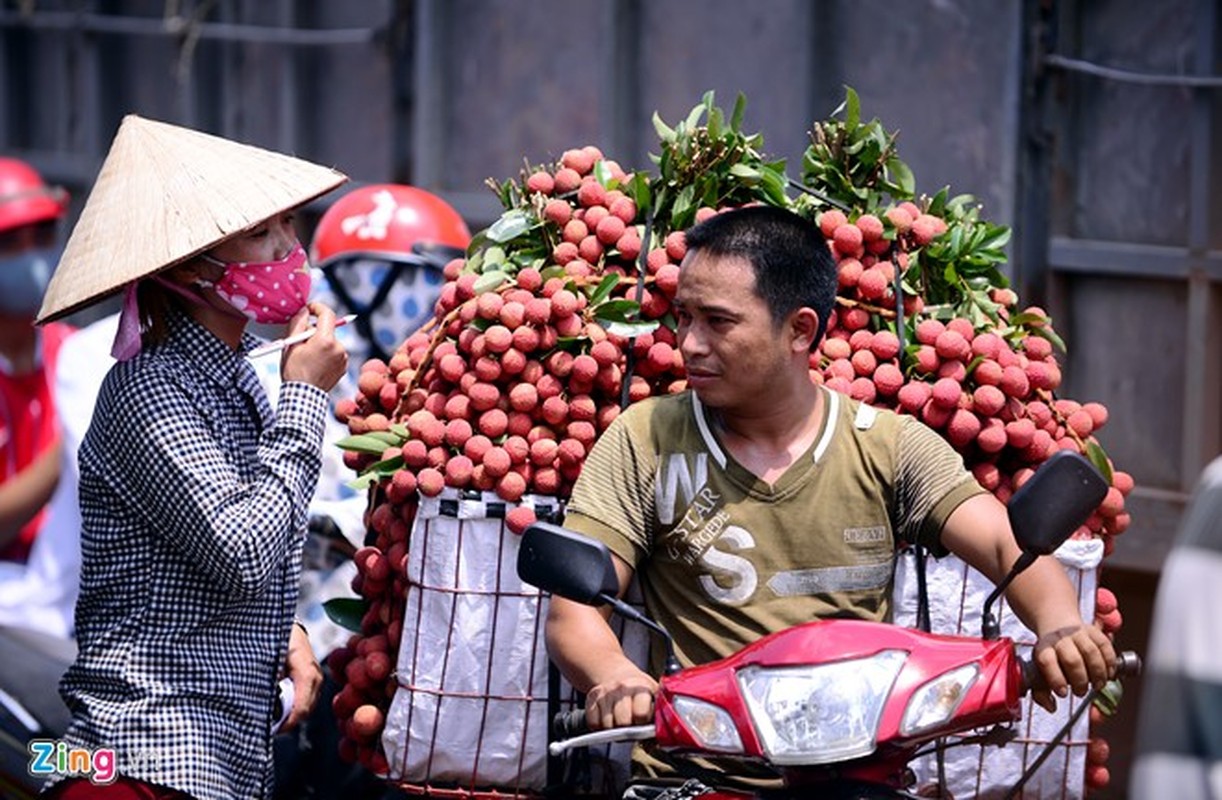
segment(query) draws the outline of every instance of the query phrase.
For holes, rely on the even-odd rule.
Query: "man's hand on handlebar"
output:
[[[653,700],[658,688],[656,680],[633,666],[623,672],[592,687],[586,696],[586,718],[591,731],[653,723]]]
[[[1042,686],[1033,687],[1032,696],[1039,705],[1049,712],[1055,711],[1055,696],[1065,698],[1071,689],[1076,696],[1083,696],[1092,686],[1099,690],[1116,674],[1116,654],[1111,640],[1094,624],[1084,624],[1077,627],[1063,628],[1046,633],[1039,637],[1034,649],[1033,658],[1043,679]]]

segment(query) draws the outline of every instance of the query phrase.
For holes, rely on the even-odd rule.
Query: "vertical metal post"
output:
[[[1200,267],[1193,267],[1187,285],[1187,310],[1185,322],[1185,376],[1183,418],[1183,453],[1180,474],[1182,490],[1190,491],[1207,462],[1222,450],[1222,439],[1219,432],[1219,405],[1222,400],[1222,372],[1217,329],[1222,316],[1216,293],[1208,277]],[[1188,249],[1190,259],[1200,259],[1209,249],[1209,226],[1214,198],[1210,182],[1217,127],[1213,112],[1214,100],[1211,89],[1193,88],[1190,134]],[[1194,68],[1195,74],[1212,75],[1215,63],[1218,19],[1215,0],[1199,0],[1196,4],[1196,34]]]
[[[102,113],[100,102],[101,84],[100,78],[101,68],[96,37],[77,29],[65,34],[74,55],[73,73],[70,77],[71,89],[68,94],[68,107],[65,111],[68,118],[68,134],[64,151],[100,155],[104,136],[99,130],[98,122]],[[89,2],[86,7],[89,13],[96,11],[96,2]]]
[[[232,139],[241,139],[240,130],[241,104],[236,99],[239,95],[237,88],[241,82],[241,64],[244,53],[242,44],[228,39],[224,39],[219,42],[220,54],[220,85],[214,95],[219,98],[220,135]],[[225,0],[221,4],[220,16],[222,20],[232,20],[237,18],[239,0]]]
[[[389,38],[387,43],[390,74],[391,108],[392,121],[390,134],[391,162],[390,180],[395,182],[412,183],[412,156],[415,150],[414,130],[415,104],[414,90],[415,22],[413,0],[394,0],[390,9],[391,18],[388,23]]]
[[[278,145],[280,152],[292,154],[298,152],[300,145],[300,139],[298,135],[300,119],[298,114],[300,85],[298,67],[301,62],[298,47],[280,47],[280,60],[281,84],[279,88],[278,105],[279,128]],[[279,0],[277,8],[277,24],[286,29],[293,29],[298,25],[297,12],[298,3],[294,0]]]
[[[1058,199],[1072,209],[1074,202],[1074,187],[1067,182],[1056,183],[1076,174],[1077,149],[1081,140],[1080,119],[1082,104],[1076,100],[1085,94],[1081,77],[1068,73],[1045,85],[1045,91],[1049,96],[1048,132],[1051,137],[1047,151],[1048,159],[1045,173],[1048,177],[1046,208],[1051,208]],[[1069,278],[1048,268],[1047,245],[1052,233],[1052,225],[1045,209],[1043,215],[1047,226],[1043,232],[1043,243],[1037,263],[1043,265],[1039,273],[1024,282],[1020,289],[1020,297],[1026,302],[1044,305],[1054,320],[1064,319],[1068,313]],[[1045,9],[1044,18],[1050,27],[1049,49],[1077,56],[1081,49],[1080,32],[1083,9],[1080,0],[1039,0]]]
[[[605,153],[621,154],[630,160],[628,164],[645,163],[645,153],[640,152],[639,108],[633,100],[641,96],[641,19],[642,9],[639,0],[611,0],[604,4],[603,24],[609,45],[604,52],[603,72],[611,87],[601,97],[601,146]]]
[[[1021,297],[1030,297],[1030,287],[1045,285],[1048,275],[1048,257],[1051,153],[1052,143],[1048,123],[1050,79],[1042,64],[1043,57],[1052,46],[1051,14],[1044,0],[1025,0],[1022,4],[1022,47],[1019,72],[1021,82],[1017,125],[1018,137],[1016,143],[1019,165],[1014,186],[1016,235],[1012,248],[1010,279]]]
[[[448,110],[444,83],[446,76],[444,49],[448,42],[450,6],[445,0],[415,0],[414,71],[414,90],[412,124],[414,147],[411,160],[412,183],[431,190],[442,190],[442,176],[446,158],[444,125]]]
[[[1019,166],[1022,162],[1021,143],[1025,137],[1020,122],[1022,118],[1022,101],[1028,83],[1024,71],[1026,65],[1027,39],[1032,33],[1025,16],[1027,3],[1022,0],[1008,2],[1008,22],[1002,24],[1002,29],[1007,32],[1009,56],[1005,65],[1005,80],[1003,84],[1002,119],[999,132],[1002,142],[1000,150],[998,169],[1003,187],[1009,187],[1000,194],[999,217],[1013,227],[1019,208],[1016,191],[1019,180]],[[1011,261],[1002,267],[1009,276],[1016,269]],[[1013,255],[1015,247],[1013,238],[1006,249]]]

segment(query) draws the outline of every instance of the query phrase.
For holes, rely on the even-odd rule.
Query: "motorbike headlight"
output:
[[[904,651],[886,650],[867,658],[844,661],[825,665],[798,667],[747,667],[738,671],[738,679],[750,715],[766,755],[775,764],[818,764],[840,761],[867,755],[874,751],[879,720],[888,695],[907,657]]]
[[[711,751],[729,753],[742,753],[744,748],[733,721],[728,712],[719,706],[687,696],[679,695],[674,698],[673,707],[682,721],[704,749]]]
[[[975,663],[962,666],[942,674],[924,684],[913,693],[903,715],[900,727],[901,735],[910,736],[923,732],[942,724],[952,717],[979,676],[979,666]]]

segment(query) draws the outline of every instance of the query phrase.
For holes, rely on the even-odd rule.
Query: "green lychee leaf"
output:
[[[709,112],[707,124],[707,129],[710,136],[714,139],[720,139],[722,134],[723,121],[723,114],[720,108],[714,106]]]
[[[599,184],[607,189],[612,189],[617,187],[618,183],[613,176],[607,161],[603,159],[599,159],[595,164],[593,169],[594,175]]]
[[[508,275],[504,272],[499,270],[485,271],[474,283],[473,290],[476,295],[482,294],[496,289],[508,280]]]
[[[910,199],[915,193],[915,179],[910,167],[896,156],[893,156],[885,162],[892,181],[891,194],[897,199]]]
[[[389,427],[390,431],[399,437],[404,442],[412,437],[406,426],[398,422],[390,422]]]
[[[352,480],[347,481],[345,485],[357,491],[364,491],[377,484],[379,480],[378,476],[373,473],[365,473]]]
[[[611,273],[604,276],[595,290],[588,299],[591,306],[597,306],[604,301],[608,297],[618,284],[620,280],[620,275]]]
[[[402,455],[398,455],[391,458],[381,460],[370,465],[360,474],[365,475],[373,475],[378,479],[391,478],[395,472],[403,467],[405,463]]]
[[[337,625],[347,630],[359,633],[361,629],[361,621],[371,605],[369,599],[341,597],[328,600],[323,603],[323,608],[328,618]]]
[[[346,437],[336,442],[335,446],[347,451],[380,456],[390,445],[384,439],[376,437],[370,434],[358,434]]]
[[[478,273],[482,271],[484,259],[484,255],[483,251],[476,251],[468,257],[464,266],[464,273]]]
[[[398,446],[404,443],[405,437],[402,437],[392,430],[385,431],[370,431],[362,435],[385,442],[385,446]]]
[[[1063,339],[1050,327],[1040,327],[1035,330],[1036,334],[1050,341],[1057,350],[1063,353],[1067,352],[1067,348]]]
[[[850,87],[846,86],[845,115],[845,126],[850,131],[858,127],[860,123],[860,100],[858,94]]]
[[[760,170],[743,163],[734,163],[729,170],[729,174],[732,176],[748,182],[754,182],[759,180],[761,176]]]
[[[490,240],[499,243],[504,243],[516,238],[539,224],[531,215],[522,210],[514,210],[504,214],[487,229],[487,235]]]
[[[1092,439],[1085,442],[1086,450],[1086,456],[1105,478],[1109,485],[1113,483],[1113,472],[1108,458],[1105,451],[1096,440]]]
[[[593,315],[598,322],[636,322],[635,316],[639,314],[640,306],[636,301],[625,299],[613,299],[605,302],[593,308]]]
[[[650,321],[634,322],[627,322],[609,321],[602,323],[607,332],[610,334],[628,338],[642,335],[646,333],[650,333],[659,327],[659,323],[655,320]]]
[[[786,192],[787,180],[783,174],[771,169],[766,168],[761,173],[763,188],[767,198],[774,206],[787,207],[791,204]]]
[[[636,203],[639,218],[642,214],[647,213],[652,207],[650,179],[644,172],[637,172],[632,177],[621,189]]]
[[[735,133],[740,131],[745,111],[746,97],[743,92],[739,92],[736,97],[735,105],[732,111],[730,122],[730,130]]]
[[[686,131],[690,132],[698,126],[700,120],[708,110],[712,107],[714,100],[714,92],[710,90],[703,95],[701,103],[693,108],[689,113],[684,123]]]
[[[674,141],[676,135],[675,130],[664,123],[657,111],[655,111],[652,118],[654,128],[660,140],[664,143],[670,143]]]

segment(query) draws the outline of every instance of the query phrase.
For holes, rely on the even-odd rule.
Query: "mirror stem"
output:
[[[1034,552],[1024,551],[1016,561],[1009,572],[988,597],[985,602],[982,614],[982,638],[986,640],[995,640],[1000,637],[1000,623],[994,616],[991,609],[995,601],[999,598],[1015,577],[1033,564],[1037,556]]]
[[[606,603],[622,616],[643,625],[663,637],[666,647],[666,658],[664,668],[664,674],[669,675],[677,673],[682,668],[674,653],[674,647],[673,638],[662,626],[640,613],[633,607],[618,598],[602,593],[597,598]]]

